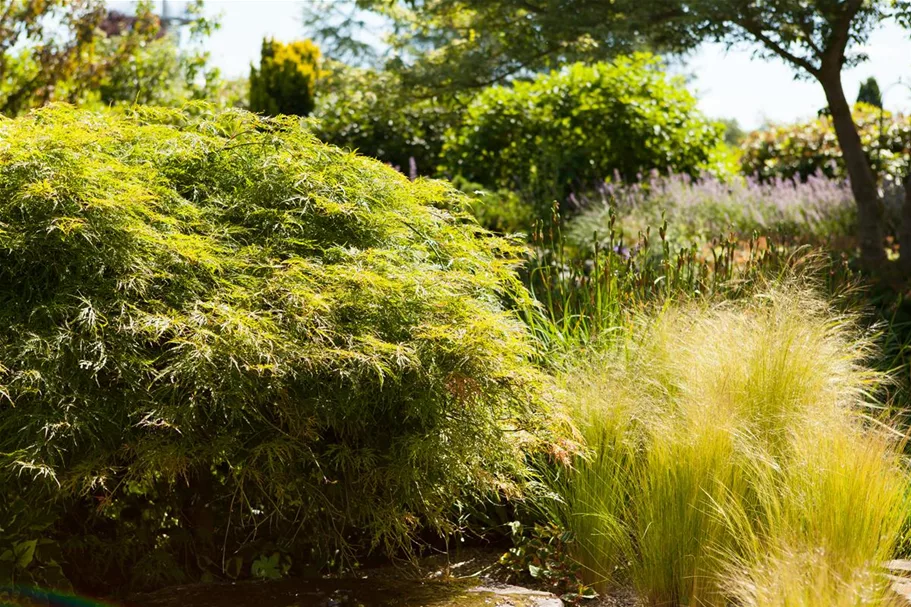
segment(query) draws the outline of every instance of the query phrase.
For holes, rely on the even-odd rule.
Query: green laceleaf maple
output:
[[[64,546],[72,578],[147,587],[184,580],[205,569],[220,575],[248,571],[253,557],[244,547],[267,539],[299,563],[321,556],[336,563],[348,548],[408,550],[419,531],[451,532],[457,504],[521,490],[525,453],[543,445],[550,430],[541,375],[529,361],[531,345],[521,322],[503,303],[528,298],[513,272],[522,248],[482,230],[463,209],[469,200],[443,182],[409,179],[378,162],[320,143],[296,117],[268,119],[240,110],[215,112],[203,105],[186,111],[145,108],[95,113],[52,105],[0,126],[0,494],[24,496],[36,511],[57,514],[52,533]]]

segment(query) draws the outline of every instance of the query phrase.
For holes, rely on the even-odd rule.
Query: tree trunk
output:
[[[822,71],[817,76],[825,91],[838,141],[843,155],[858,212],[858,236],[862,262],[868,270],[879,270],[886,261],[884,235],[884,206],[879,196],[876,180],[864,152],[858,132],[851,113],[851,108],[846,98],[841,80],[840,69]]]
[[[901,224],[899,228],[898,240],[900,247],[899,268],[903,277],[911,277],[911,169],[904,178],[904,198],[901,216]]]

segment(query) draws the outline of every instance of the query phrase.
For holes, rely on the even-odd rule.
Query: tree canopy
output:
[[[906,25],[911,13],[911,2],[904,0],[787,0],[774,2],[698,0],[439,0],[431,3],[414,0],[357,0],[358,6],[385,14],[395,24],[388,39],[397,58],[392,62],[408,69],[414,76],[433,77],[437,85],[480,85],[577,59],[595,60],[647,47],[660,52],[687,52],[709,39],[729,44],[756,43],[760,54],[779,57],[812,75],[836,62],[838,68],[854,65],[866,59],[864,53],[850,50],[866,41],[873,28],[886,18],[896,18]],[[339,30],[324,29],[323,36]]]
[[[816,79],[823,87],[858,208],[858,233],[863,259],[868,267],[885,263],[883,213],[876,180],[866,157],[841,80],[842,69],[861,63],[866,57],[861,49],[873,30],[886,19],[894,19],[908,27],[911,16],[911,0],[777,0],[769,3],[752,0],[543,0],[439,0],[435,2],[404,0],[390,4],[385,0],[357,0],[362,7],[378,10],[393,17],[399,25],[389,39],[397,53],[397,65],[418,82],[427,81],[438,87],[457,87],[491,83],[581,55],[594,58],[643,45],[672,52],[687,52],[708,39],[730,45],[751,43],[759,56],[781,58],[795,70],[797,76]],[[907,271],[911,273],[911,256],[907,256]]]
[[[94,100],[107,104],[122,102],[162,103],[166,97],[197,98],[208,95],[219,74],[206,68],[207,54],[196,44],[217,27],[217,22],[203,17],[201,0],[187,3],[187,15],[193,48],[186,51],[178,48],[175,39],[167,35],[150,2],[145,0],[138,3],[134,14],[130,15],[107,9],[104,0],[0,0],[0,112],[10,117],[57,100],[75,103]]]

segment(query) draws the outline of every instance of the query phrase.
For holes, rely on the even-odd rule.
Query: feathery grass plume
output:
[[[329,555],[354,548],[407,549],[420,530],[452,531],[454,504],[520,490],[525,453],[541,446],[551,432],[540,375],[529,362],[531,347],[522,324],[502,302],[528,298],[513,271],[522,253],[517,243],[485,233],[465,212],[466,198],[442,182],[409,179],[375,161],[319,143],[296,118],[262,118],[243,111],[136,109],[120,113],[91,113],[57,105],[0,125],[0,464],[2,493],[27,495],[36,510],[52,509],[61,517],[53,531],[69,547],[70,564],[81,581],[100,576],[145,586],[160,583],[157,564],[169,562],[172,582],[205,568],[219,574],[249,571],[249,545],[268,542],[300,561],[304,545]]]
[[[564,501],[554,509],[578,540],[576,556],[599,588],[631,580],[641,596],[654,605],[744,605],[775,606],[813,604],[812,597],[833,597],[814,604],[887,605],[890,590],[876,570],[895,550],[907,506],[908,478],[899,456],[900,444],[875,418],[872,397],[883,377],[866,369],[871,343],[858,332],[854,317],[838,313],[804,280],[793,278],[761,288],[751,297],[737,302],[697,302],[671,306],[658,314],[641,316],[612,349],[565,377],[574,418],[589,450],[555,484]],[[844,592],[864,600],[842,602]]]

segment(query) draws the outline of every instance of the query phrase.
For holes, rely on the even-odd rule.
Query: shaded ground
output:
[[[404,565],[381,567],[358,572],[356,576],[338,579],[299,579],[196,585],[169,588],[158,592],[133,598],[129,607],[421,607],[559,607],[563,603],[549,593],[504,584],[488,577],[497,570],[496,563],[500,553],[481,550],[469,550],[453,556],[440,555]]]
[[[49,595],[7,603],[0,596],[0,607],[10,604],[16,607],[97,607],[113,605],[125,607],[560,607],[564,604],[555,596],[547,592],[504,583],[504,571],[496,565],[501,552],[495,550],[469,549],[450,555],[442,554],[403,565],[389,565],[360,571],[354,576],[339,578],[293,578],[271,581],[252,581],[197,584],[171,587],[152,593],[136,595],[125,601],[83,602],[66,597]],[[582,601],[583,607],[639,607],[631,592]]]
[[[371,579],[349,580],[314,580],[304,581],[291,579],[271,582],[254,582],[176,587],[136,599],[132,604],[138,607],[404,607],[560,607],[562,603],[550,594],[514,587],[470,584],[460,581],[375,580]]]

